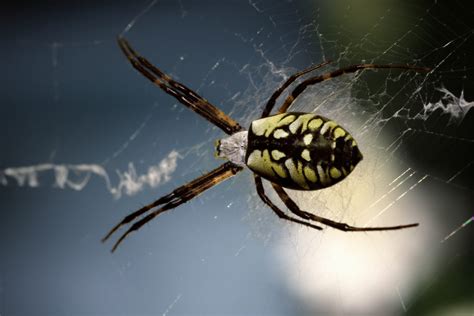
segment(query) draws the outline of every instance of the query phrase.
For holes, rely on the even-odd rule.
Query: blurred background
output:
[[[10,1],[1,12],[2,75],[0,111],[0,315],[448,315],[472,315],[474,311],[473,235],[474,177],[474,97],[474,11],[467,1],[401,3],[396,1],[242,1],[187,0],[117,1]],[[329,116],[351,131],[360,144],[365,159],[343,183],[319,192],[294,192],[290,193],[305,210],[355,225],[392,225],[419,222],[420,227],[403,231],[353,234],[331,230],[314,231],[280,221],[256,196],[251,174],[247,171],[153,221],[127,239],[113,255],[110,251],[113,241],[102,245],[100,238],[124,216],[222,163],[213,158],[214,142],[225,134],[169,97],[131,68],[116,44],[116,36],[123,34],[136,50],[167,73],[195,90],[246,126],[259,115],[271,93],[292,73],[327,59],[334,60],[327,70],[362,62],[406,63],[433,68],[429,73],[379,71],[341,77],[311,88],[300,97],[294,109]]]

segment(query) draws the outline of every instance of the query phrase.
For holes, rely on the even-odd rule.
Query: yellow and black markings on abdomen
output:
[[[248,142],[246,156],[246,164],[251,170],[270,181],[287,188],[299,190],[315,190],[331,186],[345,178],[362,158],[361,154],[353,137],[345,130],[335,122],[315,114],[290,112],[267,117],[253,121],[248,132]]]

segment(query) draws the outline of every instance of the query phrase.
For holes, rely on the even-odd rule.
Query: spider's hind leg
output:
[[[288,195],[281,186],[272,183],[272,185],[275,190],[280,198],[288,208],[292,212],[297,215],[303,218],[318,222],[336,229],[347,232],[350,231],[376,231],[395,230],[413,227],[420,225],[417,223],[403,225],[380,227],[359,227],[351,226],[345,223],[338,222],[322,217],[316,215],[308,212],[302,211],[299,207]]]
[[[116,231],[123,226],[130,223],[142,215],[156,207],[162,205],[160,208],[150,212],[145,216],[134,223],[132,225],[118,240],[114,245],[112,249],[112,253],[119,245],[130,233],[139,229],[145,224],[164,212],[173,209],[197,196],[208,189],[233,176],[243,169],[243,168],[229,162],[227,162],[208,173],[174,190],[169,194],[164,196],[150,204],[128,215],[124,219],[111,229],[108,233],[102,240],[104,242]]]
[[[304,221],[290,216],[286,214],[273,203],[265,193],[261,177],[255,174],[254,173],[254,178],[257,191],[258,194],[262,201],[270,207],[277,215],[279,217],[286,220],[300,224],[306,226],[319,230],[323,229],[322,228],[313,224]]]
[[[267,102],[261,116],[263,118],[269,116],[271,112],[275,105],[276,101],[281,94],[296,80],[300,77],[308,73],[318,69],[332,62],[329,60],[319,64],[311,66],[290,76],[279,88],[275,91]]]
[[[328,80],[338,77],[342,75],[347,74],[358,72],[362,70],[369,69],[396,69],[404,71],[429,72],[432,69],[428,68],[411,65],[399,64],[358,64],[346,67],[317,76],[309,78],[305,80],[296,86],[293,90],[287,97],[284,102],[279,109],[277,113],[285,113],[299,95],[308,87],[319,83]]]

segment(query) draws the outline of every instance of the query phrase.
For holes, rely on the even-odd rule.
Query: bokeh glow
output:
[[[437,252],[425,251],[433,241],[437,227],[437,219],[430,215],[430,206],[429,199],[417,190],[417,184],[426,179],[399,168],[395,160],[389,159],[385,152],[375,149],[376,140],[365,137],[360,145],[365,158],[344,181],[328,189],[312,192],[291,192],[298,202],[302,209],[312,211],[334,220],[342,221],[355,226],[389,226],[416,222],[421,223],[419,227],[387,232],[347,233],[328,228],[320,232],[298,227],[291,226],[289,233],[285,233],[279,241],[276,251],[289,286],[312,310],[321,312],[361,314],[394,311],[407,308],[415,285],[430,274],[436,263]]]

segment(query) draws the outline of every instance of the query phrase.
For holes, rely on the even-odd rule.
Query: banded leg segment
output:
[[[113,253],[119,245],[130,233],[139,229],[145,224],[164,212],[173,209],[197,196],[208,189],[240,172],[243,168],[235,165],[228,161],[217,168],[206,174],[174,190],[169,194],[164,196],[150,204],[143,207],[125,217],[122,221],[112,228],[106,236],[101,240],[104,242],[116,231],[123,226],[128,224],[152,209],[161,205],[161,207],[149,213],[134,223],[132,225],[117,241],[112,248]]]
[[[273,188],[274,188],[278,195],[291,212],[295,213],[294,214],[303,218],[318,222],[331,227],[345,232],[354,231],[377,231],[396,230],[408,228],[415,227],[419,225],[418,223],[403,225],[380,227],[359,227],[351,226],[345,223],[338,222],[322,217],[313,214],[308,212],[302,211],[299,207],[288,195],[281,186],[276,184],[272,183]]]
[[[304,221],[296,218],[291,217],[286,214],[273,203],[268,197],[265,193],[261,177],[255,174],[254,173],[254,178],[257,191],[258,194],[262,201],[272,209],[277,215],[280,218],[293,222],[306,226],[319,230],[323,229],[322,228],[313,224]]]
[[[286,88],[287,88],[296,80],[300,77],[308,73],[318,69],[330,63],[331,61],[329,60],[317,65],[314,65],[308,68],[294,74],[287,79],[280,88],[275,91],[267,102],[265,107],[262,113],[261,118],[263,118],[269,116],[278,98]]]
[[[357,64],[326,73],[325,74],[307,79],[300,83],[288,96],[285,100],[281,107],[279,108],[278,113],[285,113],[297,97],[309,86],[334,78],[340,76],[344,74],[353,73],[366,69],[399,69],[408,71],[427,72],[431,70],[430,68],[399,64],[384,65],[372,64]]]
[[[135,51],[123,37],[118,37],[118,43],[121,49],[134,68],[159,87],[168,94],[176,98],[181,103],[206,119],[221,129],[226,133],[230,135],[234,133],[242,130],[242,127],[234,120],[222,111],[210,103],[205,99],[189,88],[182,84],[173,80],[170,76],[164,73]]]

